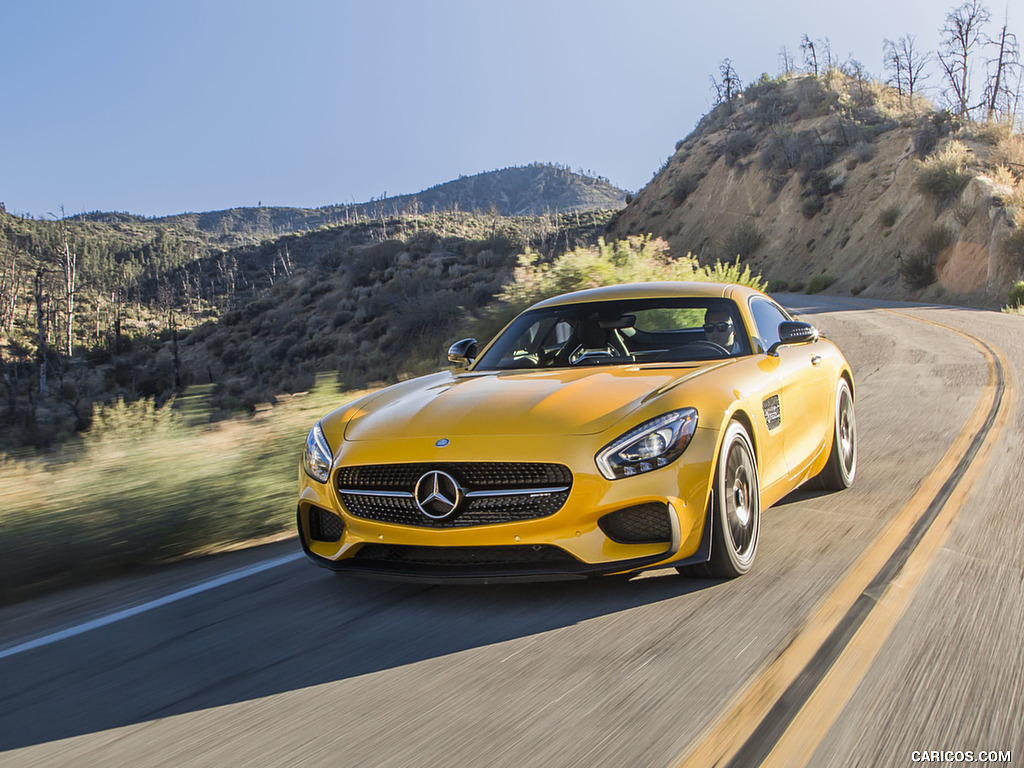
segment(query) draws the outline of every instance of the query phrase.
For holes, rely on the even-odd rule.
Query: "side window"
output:
[[[778,328],[781,323],[790,319],[779,307],[772,302],[762,299],[755,298],[749,304],[756,328],[756,334],[760,338],[761,352],[766,352],[772,345],[780,340]]]

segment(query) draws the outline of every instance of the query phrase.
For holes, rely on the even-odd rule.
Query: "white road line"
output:
[[[9,657],[79,635],[84,633],[164,606],[300,559],[304,557],[304,552],[297,552],[288,555],[264,561],[248,567],[236,570],[177,592],[131,607],[116,611],[80,624],[30,640],[0,650],[0,660]]]

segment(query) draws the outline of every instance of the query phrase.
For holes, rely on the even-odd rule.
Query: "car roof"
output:
[[[553,297],[534,304],[531,309],[572,304],[611,300],[619,300],[672,297],[683,298],[725,298],[744,299],[752,295],[765,295],[761,292],[747,286],[733,284],[689,281],[683,282],[662,281],[626,284],[593,288]]]

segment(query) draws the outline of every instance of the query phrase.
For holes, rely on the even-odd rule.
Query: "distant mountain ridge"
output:
[[[93,212],[74,217],[82,220],[112,223],[131,221],[146,221],[193,228],[214,235],[227,233],[276,234],[311,230],[366,218],[378,218],[408,213],[425,213],[452,210],[471,212],[494,212],[503,216],[528,216],[546,213],[566,213],[623,208],[626,203],[626,192],[602,178],[595,178],[556,165],[535,163],[527,166],[512,167],[466,176],[431,187],[418,193],[392,196],[357,204],[327,206],[315,209],[284,207],[242,207],[202,213],[186,213],[151,219],[124,213]]]

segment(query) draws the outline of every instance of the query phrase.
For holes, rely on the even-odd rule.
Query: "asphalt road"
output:
[[[1024,506],[1020,466],[1024,466],[1024,427],[1016,390],[1024,363],[1024,318],[973,310],[783,295],[783,299],[838,342],[852,363],[856,379],[861,462],[854,488],[838,494],[797,493],[765,513],[757,562],[751,574],[731,582],[687,580],[666,569],[632,579],[506,586],[426,587],[343,578],[295,559],[255,573],[242,569],[295,552],[294,540],[52,595],[0,610],[0,765],[53,765],[610,766],[752,765],[891,766],[943,764],[1011,765],[1013,759],[980,760],[990,749],[1024,759]],[[777,668],[812,669],[828,642],[819,625],[827,614],[849,615],[842,595],[862,572],[874,577],[888,562],[887,538],[954,470],[960,456],[947,456],[975,412],[992,399],[991,374],[1000,358],[1005,369],[1001,405],[990,408],[990,442],[978,442],[978,454],[882,589],[865,589],[857,604],[868,607],[828,663],[797,697]],[[140,604],[147,609],[74,634],[53,634]],[[729,745],[724,757],[703,758],[716,741]],[[987,341],[996,358],[951,327]]]

